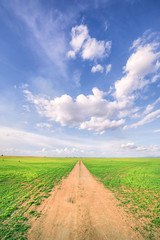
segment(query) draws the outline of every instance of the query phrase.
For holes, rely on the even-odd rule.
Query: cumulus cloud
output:
[[[106,42],[105,44],[105,41],[98,41],[94,38],[89,38],[85,43],[83,46],[82,51],[82,55],[81,55],[83,59],[88,59],[92,60],[105,57],[106,56],[110,53],[111,46],[111,42]]]
[[[72,41],[71,39],[70,45],[72,46],[73,50],[71,50],[67,53],[68,55],[68,57],[75,58],[76,53],[80,50],[85,40],[89,38],[88,30],[87,26],[83,25],[78,25],[80,26],[76,26],[72,28],[71,33]]]
[[[98,64],[94,66],[93,66],[91,70],[91,72],[95,73],[96,72],[101,72],[102,73],[103,72],[103,68],[102,65]]]
[[[127,62],[126,66],[124,67],[124,71],[126,75],[116,82],[115,85],[116,92],[115,93],[117,98],[120,98],[124,96],[128,96],[134,92],[135,90],[139,90],[143,88],[145,85],[149,83],[149,81],[144,78],[148,73],[151,73],[155,71],[155,67],[153,63],[157,58],[157,54],[154,53],[152,47],[150,46],[146,46],[144,47],[139,47],[137,51],[131,55]]]
[[[139,146],[141,147],[137,147],[136,150],[137,151],[147,151],[148,149],[144,146]]]
[[[106,75],[111,71],[112,65],[113,64],[108,64],[106,67]]]
[[[109,101],[105,99],[106,93],[101,91],[97,88],[93,88],[92,91],[93,94],[85,96],[86,95],[80,94],[74,99],[70,96],[65,94],[60,97],[57,97],[53,99],[49,99],[42,97],[38,96],[34,96],[29,90],[23,90],[26,96],[28,101],[32,102],[35,106],[39,114],[46,117],[52,121],[59,122],[62,126],[79,127],[80,129],[84,129],[93,130],[97,132],[100,132],[112,129],[112,130],[121,126],[125,123],[122,117],[122,113],[126,107],[125,103],[113,101],[113,102]]]
[[[100,132],[102,135],[105,131],[109,130],[113,130],[117,128],[122,126],[126,120],[122,119],[116,121],[116,120],[111,121],[107,119],[94,117],[93,118],[92,116],[90,121],[86,121],[82,123],[81,123],[79,128],[82,129],[95,130],[93,131]]]
[[[156,66],[153,64],[155,60],[159,57],[159,51],[158,53],[154,53],[154,49],[155,49],[154,45],[150,44],[148,44],[144,46],[139,46],[137,50],[136,48],[136,52],[133,53],[128,60],[126,65],[124,68],[124,72],[128,72],[133,75],[138,75],[139,77],[143,76],[142,77],[151,72],[154,72]]]
[[[74,50],[75,52],[79,51],[83,44],[85,40],[89,38],[88,30],[87,26],[83,25],[78,25],[80,26],[76,26],[72,28],[71,33],[72,39],[70,43],[70,44]]]
[[[134,149],[138,147],[134,144],[136,143],[130,142],[126,144],[121,144],[121,148],[126,149]]]
[[[134,143],[132,142],[128,142],[130,143],[122,144],[121,145],[122,150],[123,149],[130,150],[143,151],[147,151],[148,149],[144,146],[138,146]]]
[[[80,54],[83,59],[87,59],[91,60],[100,59],[105,57],[109,55],[110,53],[112,43],[111,41],[107,41],[107,42],[100,40],[95,39],[97,38],[92,38],[89,34],[88,29],[86,25],[80,25],[72,28],[71,33],[72,40],[71,40],[70,44],[72,48],[72,50],[68,51],[67,56],[70,58],[75,58],[77,53],[80,52]]]
[[[154,76],[154,74],[157,75],[157,71],[159,70],[159,62],[160,54],[158,41],[158,39],[156,43],[154,40],[148,42],[149,35],[147,38],[146,35],[145,35],[135,41],[132,46],[133,53],[132,53],[124,67],[124,72],[123,70],[124,75],[121,79],[115,82],[115,97],[118,99],[126,97],[126,98],[131,96],[134,97],[134,95],[135,91],[143,89],[144,87],[145,86],[155,81]],[[151,73],[153,76],[152,80],[148,80],[147,77]]]
[[[140,96],[138,90],[142,90],[145,86],[154,82],[153,77],[158,75],[160,54],[158,42],[152,41],[146,37],[143,36],[133,43],[132,49],[133,53],[132,53],[123,69],[123,77],[115,82],[114,88],[111,87],[108,92],[101,91],[96,87],[92,89],[92,94],[88,95],[81,94],[74,98],[67,94],[52,99],[44,96],[33,95],[29,90],[24,90],[27,100],[34,104],[35,107],[40,115],[47,118],[51,121],[57,122],[64,126],[74,127],[80,129],[86,129],[101,133],[110,129],[112,130],[122,126],[125,122],[125,119],[130,118],[141,117],[141,120],[128,126],[126,125],[123,129],[134,128],[151,122],[160,117],[160,110],[153,111],[156,105],[160,100],[159,98],[151,104],[147,105],[145,111],[143,107],[139,107],[135,106],[136,100]],[[86,53],[84,50],[87,45],[90,46],[93,42],[107,47],[111,46],[109,42],[99,41],[90,37],[87,26],[83,25],[72,27],[72,37],[71,44],[74,54],[80,53],[83,57],[85,53],[86,58],[92,59],[89,46]],[[75,71],[74,74],[74,81],[79,87],[80,73]],[[95,72],[104,70],[100,64],[93,66],[91,71]],[[106,68],[107,74],[111,69],[112,65],[110,64]],[[101,56],[107,52],[99,51]],[[94,51],[91,51],[93,55],[95,60],[95,55]]]

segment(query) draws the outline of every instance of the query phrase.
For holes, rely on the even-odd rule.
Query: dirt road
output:
[[[52,193],[52,195],[41,205],[42,213],[41,217],[34,221],[28,235],[28,240],[108,240],[118,240],[143,239],[140,235],[136,234],[132,229],[124,213],[116,206],[117,202],[114,198],[113,194],[108,190],[104,188],[102,184],[96,181],[90,173],[82,163],[77,163],[67,178],[63,180],[61,187]]]

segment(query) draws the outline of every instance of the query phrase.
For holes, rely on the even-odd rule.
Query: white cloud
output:
[[[130,150],[122,145],[127,145],[123,143],[122,139],[116,140],[111,139],[111,136],[106,137],[104,140],[98,138],[98,139],[92,137],[91,139],[82,137],[74,137],[62,135],[61,136],[54,134],[54,137],[46,137],[46,136],[8,127],[4,127],[0,126],[0,136],[1,154],[5,155],[20,156],[34,156],[67,157],[65,156],[72,157],[76,156],[79,157],[125,157],[156,156],[160,156],[160,146],[156,145],[144,146],[138,146],[133,143],[136,147],[135,149],[131,142],[130,144],[132,151],[127,151]]]
[[[131,118],[133,119],[140,118],[144,118],[145,115],[147,115],[155,109],[157,104],[160,102],[160,98],[157,98],[153,103],[149,104],[146,106],[144,111],[142,111],[142,106],[141,108],[139,107],[135,107],[133,110],[132,108],[132,113]]]
[[[73,73],[73,81],[76,87],[80,87],[81,83],[80,85],[81,72],[79,70],[75,70]]]
[[[147,114],[151,112],[155,107],[158,102],[160,102],[160,96],[154,103],[147,105],[146,110],[145,108],[144,114]]]
[[[95,73],[96,72],[101,72],[102,73],[103,72],[103,68],[102,65],[98,64],[94,66],[93,66],[91,70],[91,72]]]
[[[137,151],[147,151],[147,148],[144,146],[139,146],[141,147],[137,147],[136,150]]]
[[[151,30],[149,29],[145,31],[142,36],[135,40],[134,40],[132,45],[130,49],[130,50],[135,49],[136,49],[140,46],[142,46],[146,45],[146,42],[150,42],[149,43],[151,42],[155,44],[156,46],[157,44],[157,43],[159,40],[160,34],[157,32],[151,32]]]
[[[141,126],[143,125],[151,122],[157,119],[158,118],[160,118],[160,111],[159,109],[146,115],[144,118],[137,122],[128,126],[125,126],[124,129],[133,128],[138,128],[136,127]]]
[[[92,60],[102,58],[109,55],[111,47],[111,42],[106,42],[106,43],[103,41],[98,41],[94,38],[89,38],[84,44],[82,48],[82,58],[84,59],[88,59]]]
[[[121,143],[121,148],[124,149],[128,150],[143,151],[147,151],[148,149],[144,146],[138,146],[134,143],[132,142],[128,142],[130,143],[122,144]]]
[[[69,58],[73,58],[73,60],[76,56],[76,55],[75,51],[71,50],[69,51],[68,51],[67,55]]]
[[[134,144],[136,143],[130,142],[126,144],[121,144],[121,148],[126,149],[136,149],[138,147]]]
[[[157,81],[159,78],[160,80],[160,75],[159,74],[155,75],[152,79],[152,83],[158,82]]]
[[[97,88],[92,89],[93,94],[86,96],[82,94],[78,95],[75,99],[68,95],[62,95],[61,97],[57,97],[53,99],[49,99],[42,97],[38,96],[34,96],[29,90],[23,90],[26,96],[28,101],[32,102],[35,106],[39,114],[48,118],[52,121],[59,122],[62,126],[79,127],[85,129],[93,130],[102,132],[110,129],[114,129],[121,126],[125,122],[121,117],[128,113],[123,113],[124,109],[127,110],[127,108],[126,103],[113,101],[113,102],[108,101],[104,98],[106,94],[105,92],[101,91]]]
[[[154,108],[154,104],[149,104],[148,106],[147,104],[146,110],[145,108],[144,114],[147,114],[151,112]]]
[[[148,41],[148,37],[141,36],[143,37],[138,39],[133,43],[132,49],[134,49],[134,51],[130,57],[129,58],[125,66],[124,67],[124,73],[125,75],[119,80],[115,82],[115,92],[114,94],[117,99],[131,97],[129,96],[135,97],[134,95],[135,91],[143,89],[144,87],[145,86],[155,81],[157,79],[154,79],[154,74],[157,75],[157,72],[159,67],[159,63],[158,59],[160,58],[160,54],[158,41],[158,39],[156,44],[154,40],[149,42]],[[153,75],[152,80],[147,79],[148,74],[152,74]]]
[[[107,31],[109,26],[108,22],[106,20],[104,23],[104,27],[105,31]]]
[[[23,146],[23,144],[28,144],[26,145],[31,146],[36,147],[34,146],[41,147],[47,147],[47,145],[49,142],[47,137],[32,133],[21,130],[19,130],[7,127],[0,127],[1,142],[1,146],[8,146],[11,144],[12,147],[14,148],[16,145],[20,147],[21,146]]]
[[[145,110],[134,105],[136,100],[139,96],[137,90],[142,90],[147,85],[152,83],[153,76],[158,74],[159,62],[160,53],[158,49],[159,45],[152,41],[148,43],[146,39],[139,39],[134,45],[133,52],[129,58],[124,69],[124,76],[119,80],[115,82],[115,88],[110,88],[108,93],[101,91],[97,88],[92,88],[92,94],[88,95],[80,94],[74,99],[69,95],[65,94],[59,97],[53,99],[43,96],[37,96],[26,90],[23,92],[26,94],[27,100],[34,104],[37,110],[38,114],[51,120],[59,123],[63,126],[75,127],[75,128],[92,130],[101,133],[104,131],[120,127],[124,124],[125,118],[144,117],[139,121],[129,126],[125,126],[124,129],[132,128],[143,125],[149,122],[153,121],[159,117],[159,113],[158,110],[153,112],[155,105],[159,102],[158,98],[154,103],[148,105]],[[109,42],[99,41],[93,38],[91,38],[88,32],[87,26],[82,25],[72,28],[72,40],[71,42],[72,50],[75,54],[79,53],[83,55],[85,48],[94,42],[96,44],[106,46],[110,48],[111,44]],[[81,73],[76,70],[73,74],[73,79],[76,85],[80,87],[80,75]],[[96,54],[93,50],[90,54],[90,47],[87,47],[86,58],[88,55],[90,59],[96,58]],[[92,72],[102,71],[103,67],[99,64],[92,67]],[[112,69],[110,63],[107,67],[107,72]],[[100,55],[106,54],[106,50],[103,54],[99,51]],[[147,116],[143,116],[147,114]]]
[[[131,55],[127,62],[126,66],[124,67],[124,71],[125,73],[129,73],[132,75],[138,75],[139,77],[143,77],[147,74],[155,71],[155,65],[153,64],[155,60],[159,57],[159,51],[158,53],[154,53],[155,48],[154,45],[150,44],[148,44],[144,46],[139,46],[137,50]]]
[[[149,148],[150,152],[159,152],[159,157],[160,155],[160,146],[156,145],[150,145],[150,150]]]
[[[58,156],[62,157],[71,156],[83,156],[83,149],[81,149],[81,145],[73,141],[61,140],[57,138],[49,137],[24,131],[5,127],[0,127],[0,136],[1,150],[1,154],[6,155],[10,155],[15,156],[20,155],[20,156],[24,155],[31,156]]]
[[[91,120],[89,121],[82,122],[80,125],[80,129],[84,129],[91,130],[98,132],[103,133],[108,130],[113,130],[120,127],[124,124],[125,120],[123,119],[117,120],[117,121],[115,120],[111,121],[107,119],[94,117],[91,117]]]
[[[74,53],[78,52],[81,48],[85,40],[89,38],[88,30],[87,26],[83,25],[78,25],[80,26],[76,26],[72,28],[71,33],[72,39],[70,43],[70,44],[72,47],[74,51],[73,51]]]
[[[91,141],[90,143],[86,142],[85,139],[83,139],[71,138],[64,136],[61,135],[61,137],[56,136],[52,137],[48,137],[43,135],[29,132],[22,130],[12,128],[8,127],[4,127],[0,126],[0,138],[1,150],[1,154],[12,155],[31,155],[44,156],[44,152],[47,156],[57,156],[57,155],[58,151],[61,151],[61,154],[58,154],[60,156],[66,156],[65,152],[66,152],[72,156],[71,153],[81,153],[83,152],[83,148],[88,149],[86,148],[91,148],[98,144],[96,143],[98,142],[95,143]]]
[[[84,153],[84,152],[83,148],[82,150],[80,150],[76,148],[70,148],[64,147],[66,148],[56,148],[55,152],[56,154],[62,156],[60,155],[71,156],[77,156],[77,154],[80,155]]]
[[[113,64],[108,64],[106,67],[106,75],[111,71],[112,65]]]
[[[38,123],[35,125],[39,128],[51,128],[52,126],[53,125],[48,123],[42,122]]]
[[[15,156],[19,155],[32,156],[49,156],[54,157],[52,156],[67,157],[65,156],[72,157],[76,156],[83,157],[93,157],[97,156],[98,157],[102,156],[108,157],[108,156],[112,157],[119,156],[119,147],[121,140],[114,141],[111,139],[108,141],[104,141],[99,139],[93,138],[90,139],[82,137],[82,138],[75,137],[62,135],[61,136],[54,134],[54,137],[47,137],[43,135],[27,132],[22,130],[5,127],[0,126],[0,136],[1,154],[6,155],[10,155]],[[116,155],[116,151],[113,155],[113,146],[117,151],[118,155]]]
[[[134,49],[140,45],[142,41],[142,38],[137,38],[139,39],[134,40],[132,45],[130,49],[130,50]]]
[[[158,130],[154,130],[154,133],[160,133],[160,129],[156,129]]]
[[[86,25],[80,25],[72,28],[71,33],[72,40],[71,40],[70,44],[72,48],[72,50],[68,51],[67,56],[71,58],[75,58],[76,55],[79,51],[80,53],[82,58],[91,60],[100,59],[105,57],[109,55],[110,53],[112,43],[111,41],[107,41],[107,42],[90,37],[89,32],[88,34],[88,29]]]
[[[25,29],[29,33],[29,37],[26,37],[26,43],[30,45],[34,51],[34,53],[37,52],[38,56],[41,61],[49,63],[50,60],[53,69],[54,66],[58,72],[65,76],[67,75],[67,65],[66,61],[67,43],[65,32],[65,30],[73,19],[76,14],[76,10],[75,13],[66,14],[65,11],[63,14],[56,9],[55,10],[51,10],[46,13],[39,2],[40,1],[27,1],[27,5],[23,1],[17,0],[18,1],[13,1],[4,5],[11,8],[13,13],[25,24],[24,31],[22,34],[25,34]],[[71,53],[69,54],[73,56],[75,54]]]

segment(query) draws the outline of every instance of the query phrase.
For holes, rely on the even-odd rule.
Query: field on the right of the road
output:
[[[84,159],[83,162],[91,173],[102,182],[109,189],[114,192],[118,200],[120,200],[120,205],[124,206],[127,212],[132,214],[142,223],[138,230],[143,232],[148,233],[147,239],[160,239],[160,234],[158,233],[158,229],[160,226],[160,158],[130,158],[106,159],[101,158],[97,159]]]

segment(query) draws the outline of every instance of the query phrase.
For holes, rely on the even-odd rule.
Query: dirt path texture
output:
[[[94,179],[94,178],[87,169],[82,162],[78,162],[66,179],[62,181],[61,187],[52,192],[51,196],[43,202],[42,206],[40,207],[42,212],[41,216],[36,220],[32,221],[28,236],[28,240],[131,240],[129,239],[138,240],[144,239],[138,232],[137,233],[132,229],[131,224],[122,210],[117,207],[117,200],[115,199],[113,194],[100,183]]]

